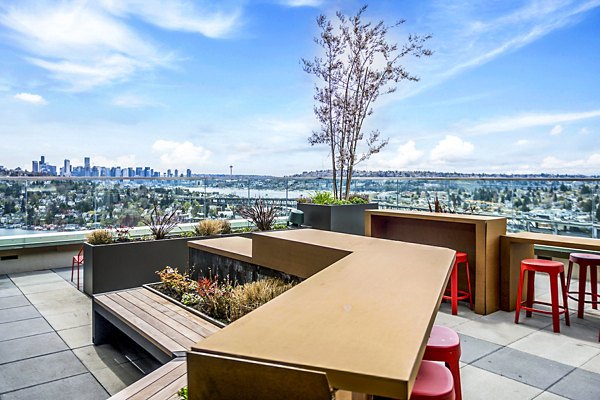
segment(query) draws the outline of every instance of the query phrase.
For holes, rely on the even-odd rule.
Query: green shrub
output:
[[[365,204],[369,202],[368,195],[364,194],[351,194],[348,200],[336,200],[331,192],[324,191],[322,192],[317,191],[313,196],[311,201],[307,201],[315,204],[326,205],[335,205],[358,204]]]
[[[196,233],[201,236],[211,236],[215,235],[231,233],[231,226],[228,220],[214,220],[206,219],[199,222],[194,228]]]
[[[113,237],[112,233],[108,230],[104,229],[97,229],[88,234],[86,237],[87,242],[92,245],[108,244],[113,243]]]

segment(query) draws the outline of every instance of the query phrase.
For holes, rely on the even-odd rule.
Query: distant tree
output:
[[[595,216],[597,221],[600,221],[600,204],[599,204],[596,209],[596,214]]]
[[[347,17],[340,12],[336,13],[338,23],[337,27],[323,14],[316,19],[321,34],[314,41],[323,49],[323,55],[315,57],[312,61],[302,59],[301,63],[306,72],[316,76],[321,82],[315,88],[315,101],[314,112],[321,126],[309,139],[310,145],[323,144],[328,146],[331,157],[333,192],[336,199],[349,198],[351,184],[355,166],[378,152],[388,143],[387,139],[381,139],[379,130],[372,130],[365,139],[363,127],[366,117],[373,113],[373,105],[382,94],[393,93],[396,89],[394,84],[404,80],[418,82],[419,78],[409,73],[400,63],[403,58],[411,55],[416,57],[429,56],[433,52],[423,46],[430,36],[409,35],[406,43],[401,47],[389,41],[388,34],[390,28],[395,28],[405,22],[402,20],[390,26],[381,21],[376,24],[361,21],[367,7],[363,6],[355,16]]]
[[[587,194],[591,194],[591,190],[590,186],[583,184],[580,190],[580,193],[583,195]]]

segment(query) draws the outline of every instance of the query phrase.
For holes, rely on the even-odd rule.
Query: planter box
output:
[[[116,243],[101,245],[84,244],[84,292],[89,295],[138,287],[149,283],[156,282],[158,277],[155,272],[167,266],[175,267],[182,271],[188,270],[188,251],[187,242],[191,240],[200,240],[213,238],[218,236],[205,236],[203,237],[190,237],[132,242]]]
[[[304,224],[313,228],[322,230],[359,235],[364,235],[365,210],[378,209],[378,203],[339,205],[324,205],[305,203],[298,203],[297,208],[304,212]]]

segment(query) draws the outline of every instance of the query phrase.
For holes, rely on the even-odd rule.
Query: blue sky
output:
[[[65,157],[78,166],[87,155],[95,165],[148,166],[159,169],[189,168],[198,173],[228,173],[231,164],[235,173],[282,175],[330,167],[326,147],[311,147],[307,139],[317,126],[312,112],[314,79],[303,71],[298,60],[319,54],[312,38],[318,33],[315,20],[321,13],[332,17],[337,9],[351,15],[365,2],[314,0],[257,0],[195,1],[173,0],[16,1],[0,0],[0,165],[31,169],[31,160],[44,153],[48,161],[60,166]],[[600,0],[448,1],[444,0],[410,1],[368,1],[367,19],[393,21],[404,18],[407,22],[391,34],[401,44],[409,33],[434,35],[428,46],[435,52],[429,59],[406,59],[404,65],[422,80],[414,84],[401,83],[396,93],[380,98],[366,128],[379,129],[390,143],[383,151],[358,167],[362,169],[384,169],[503,173],[600,173]]]

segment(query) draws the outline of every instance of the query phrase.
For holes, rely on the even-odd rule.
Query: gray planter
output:
[[[188,251],[187,242],[191,240],[199,240],[211,238],[216,236],[202,236],[132,242],[116,243],[101,245],[84,244],[84,292],[89,295],[137,287],[158,281],[158,277],[155,272],[169,266],[176,268],[181,272],[188,270]]]
[[[324,205],[305,203],[298,203],[297,208],[304,212],[304,224],[313,228],[322,230],[359,235],[364,235],[364,228],[365,210],[378,209],[378,203],[339,205]]]

